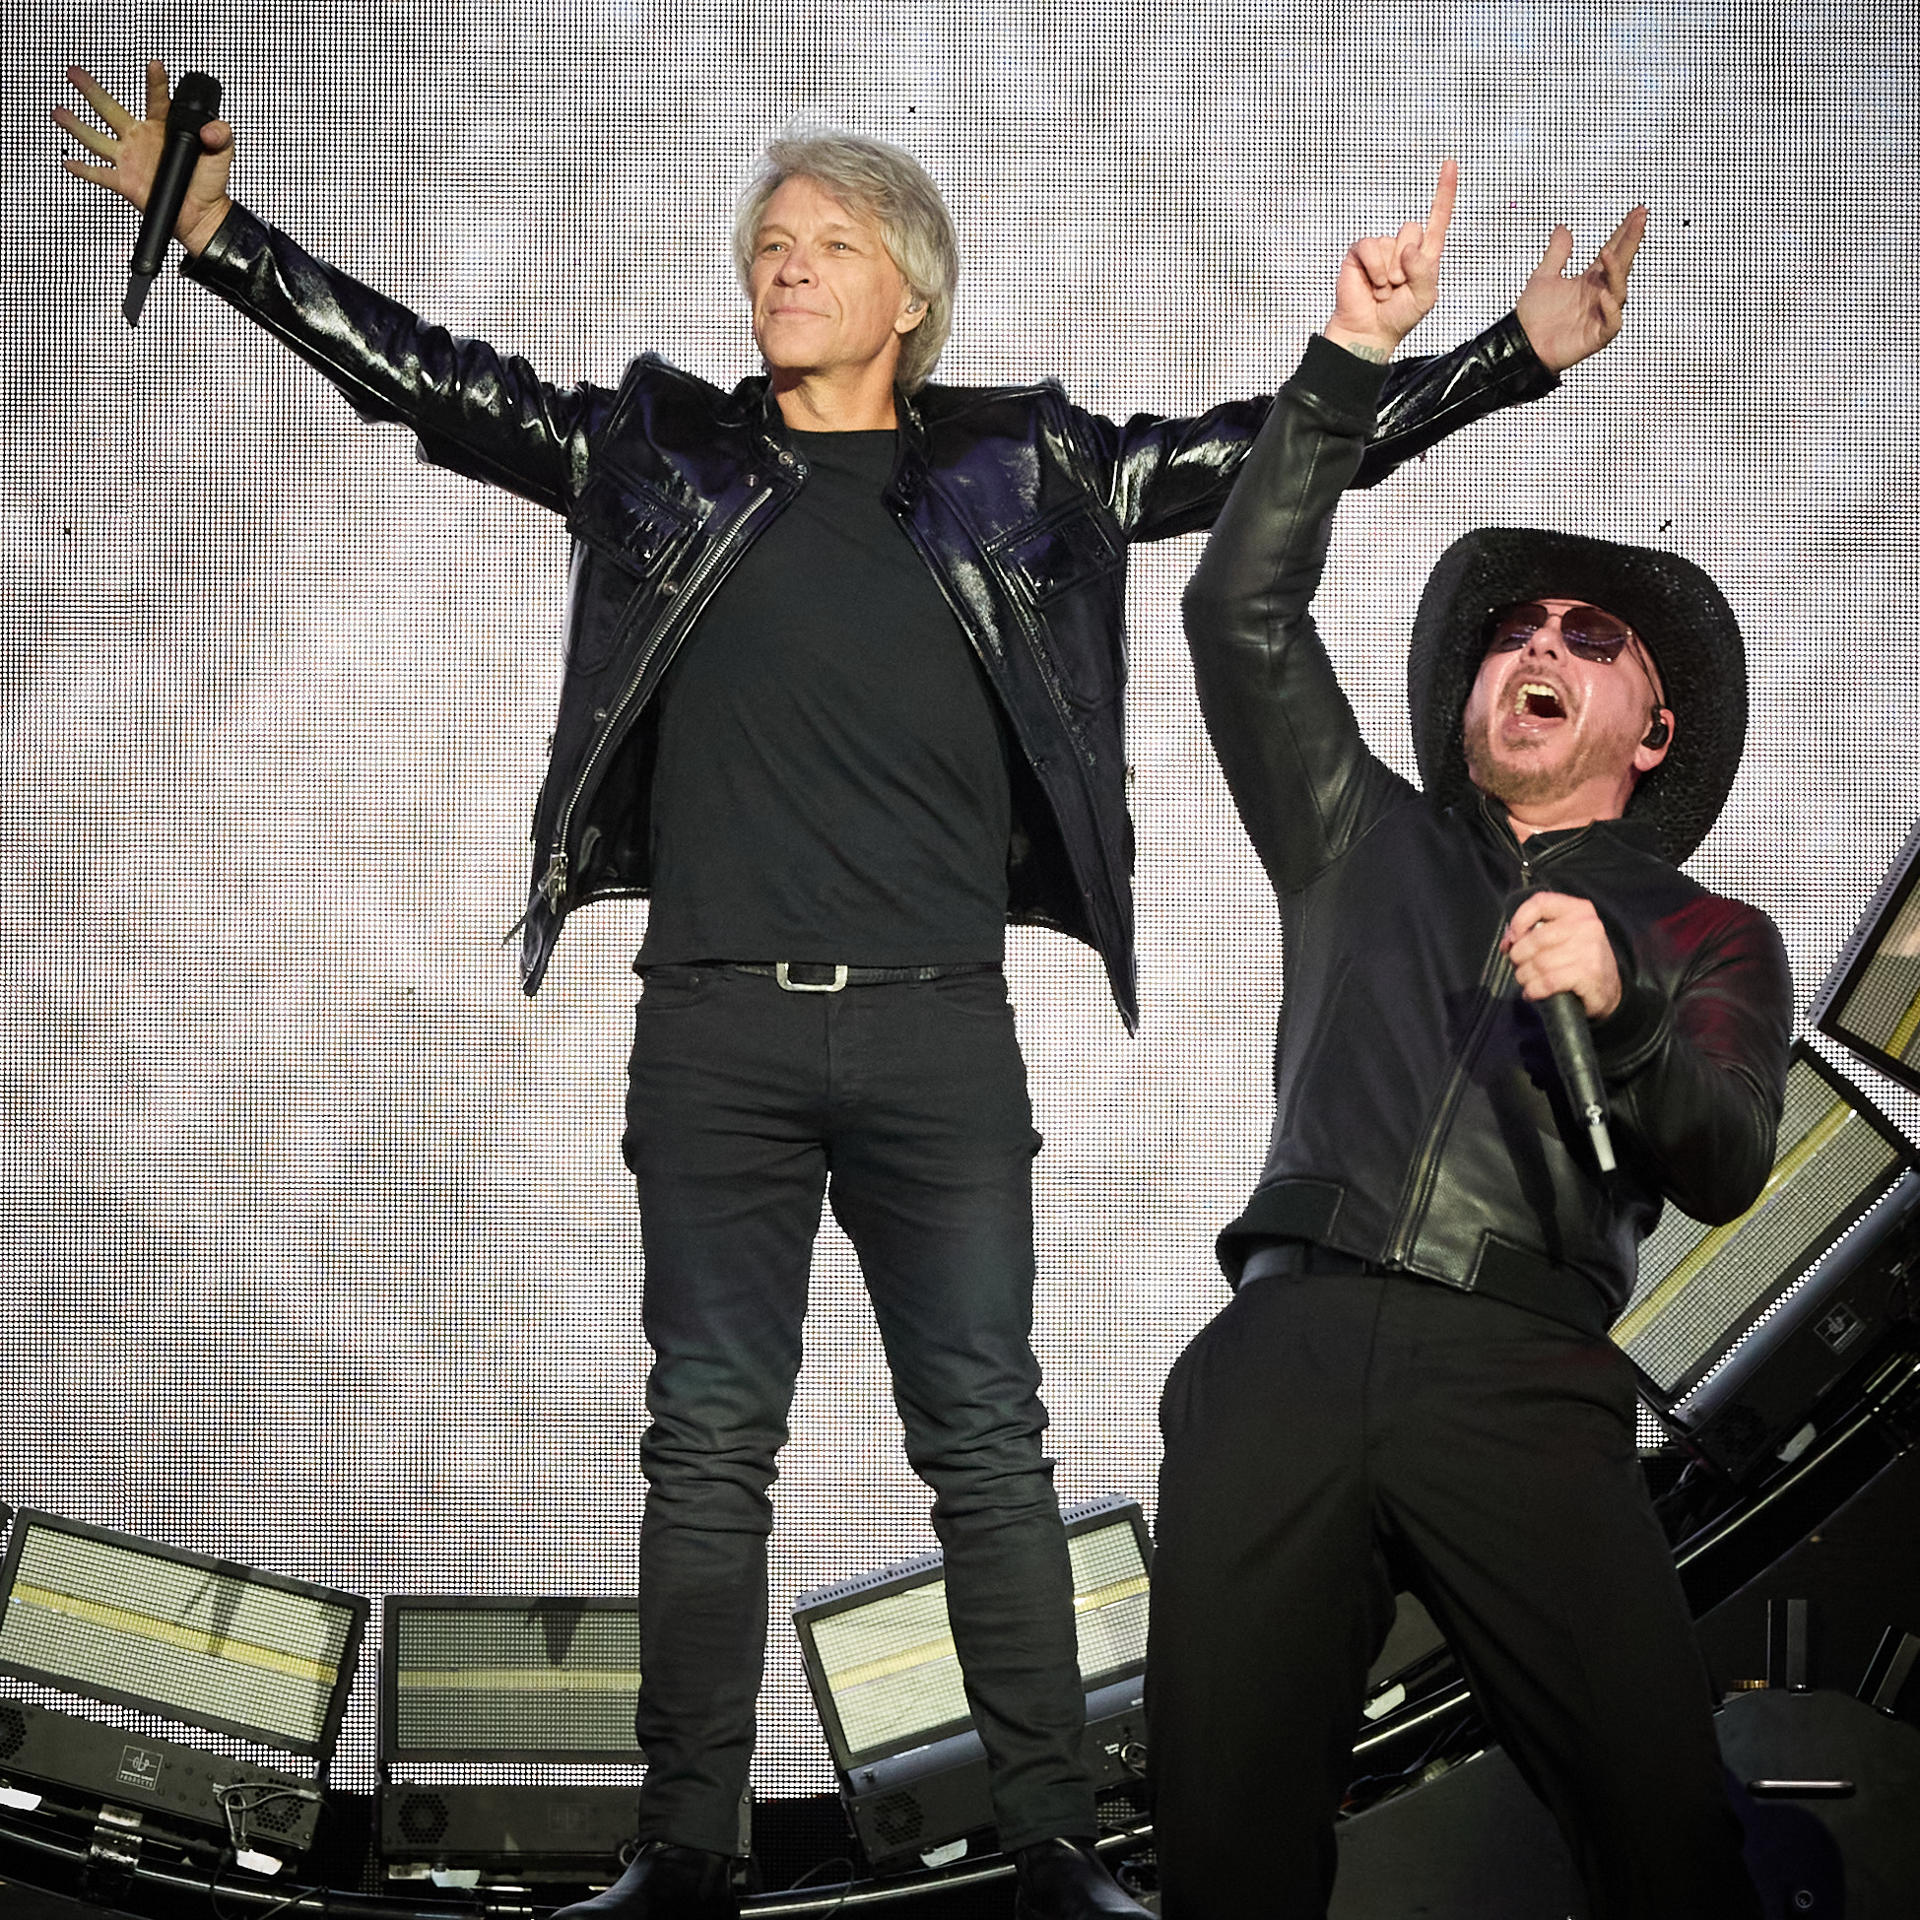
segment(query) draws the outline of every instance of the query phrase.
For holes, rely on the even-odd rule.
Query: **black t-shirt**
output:
[[[820,961],[883,966],[998,959],[1003,952],[1011,807],[1007,753],[998,704],[934,577],[881,497],[896,457],[894,431],[793,434],[809,473],[800,493],[740,560],[688,637],[661,690],[660,744],[652,795],[652,903],[641,964],[707,959]]]

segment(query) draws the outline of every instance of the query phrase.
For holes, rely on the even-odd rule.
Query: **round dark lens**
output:
[[[1580,654],[1600,661],[1611,662],[1626,645],[1632,632],[1625,623],[1600,608],[1582,605],[1568,610],[1562,619],[1562,631],[1570,647]]]
[[[1548,624],[1551,617],[1544,605],[1537,603],[1523,603],[1507,610],[1495,619],[1489,643],[1488,651],[1509,651],[1519,649]]]

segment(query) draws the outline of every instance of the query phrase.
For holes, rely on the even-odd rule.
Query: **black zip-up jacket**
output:
[[[1277,400],[1183,601],[1204,716],[1240,813],[1279,896],[1284,944],[1283,1004],[1276,1060],[1276,1112],[1267,1166],[1248,1207],[1221,1236],[1221,1263],[1235,1280],[1250,1243],[1267,1236],[1314,1242],[1366,1261],[1525,1305],[1597,1334],[1615,1317],[1631,1291],[1639,1244],[1669,1199],[1706,1223],[1737,1217],[1757,1196],[1772,1165],[1791,1035],[1792,985],[1778,930],[1756,909],[1705,891],[1666,860],[1639,827],[1617,820],[1516,840],[1497,802],[1440,808],[1368,752],[1309,615],[1339,498],[1365,446],[1382,371],[1318,338]],[[1499,938],[1524,895],[1543,889],[1584,896],[1597,906],[1621,964],[1623,1003],[1592,1029],[1621,1170],[1604,1181],[1564,1097],[1536,1010],[1521,997]]]
[[[427,324],[236,208],[203,254],[182,269],[276,335],[344,392],[365,419],[409,425],[428,460],[504,487],[565,516],[573,544],[566,664],[551,754],[534,821],[535,866],[520,966],[526,992],[538,989],[566,912],[595,898],[645,893],[650,880],[650,803],[661,679],[727,571],[796,493],[806,476],[763,377],[726,392],[649,356],[632,361],[618,387],[545,385],[525,362]],[[1097,949],[1128,1025],[1137,1020],[1123,716],[1126,547],[1210,526],[1271,401],[1229,403],[1190,421],[1139,415],[1122,426],[1072,407],[1055,382],[999,390],[931,386],[900,404],[901,450],[886,500],[929,567],[985,669],[1016,742],[1009,918],[1064,930]],[[1512,316],[1453,353],[1394,369],[1357,482],[1368,486],[1465,423],[1555,387]]]

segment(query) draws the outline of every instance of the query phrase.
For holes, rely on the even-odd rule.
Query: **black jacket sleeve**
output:
[[[1317,336],[1276,400],[1182,600],[1202,713],[1243,822],[1277,891],[1297,890],[1346,849],[1387,809],[1403,802],[1412,790],[1368,751],[1308,611],[1325,562],[1334,511],[1364,456],[1385,371]]]
[[[1094,465],[1093,490],[1106,500],[1128,540],[1151,541],[1202,529],[1212,525],[1274,402],[1265,396],[1221,404],[1194,418],[1133,417],[1123,425],[1082,414],[1082,430]],[[1377,387],[1361,452],[1348,484],[1369,488],[1458,429],[1501,409],[1551,393],[1560,382],[1535,356],[1516,317],[1512,315],[1445,354],[1391,363]]]
[[[612,392],[596,386],[556,387],[541,381],[525,361],[425,322],[403,306],[307,253],[288,237],[235,206],[201,256],[188,259],[181,269],[279,339],[341,391],[366,421],[403,423],[415,432],[427,459],[519,494],[558,513],[569,511],[584,481],[589,442],[611,407]]]
[[[1651,965],[1628,974],[1621,1005],[1592,1028],[1597,1061],[1607,1084],[1615,1131],[1666,1198],[1709,1226],[1733,1220],[1757,1199],[1773,1166],[1792,1033],[1793,985],[1783,943],[1770,918],[1740,902],[1708,893],[1643,933]],[[1670,994],[1648,983],[1644,973],[1678,977]]]

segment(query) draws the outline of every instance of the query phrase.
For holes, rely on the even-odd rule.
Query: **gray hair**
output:
[[[848,208],[876,220],[888,252],[914,294],[928,309],[919,326],[902,337],[896,380],[903,391],[913,393],[926,383],[949,336],[959,268],[957,237],[950,214],[934,182],[911,155],[891,144],[832,129],[804,129],[776,136],[767,144],[758,169],[739,202],[733,229],[733,257],[743,288],[749,285],[757,231],[771,197],[790,177],[810,178]]]

